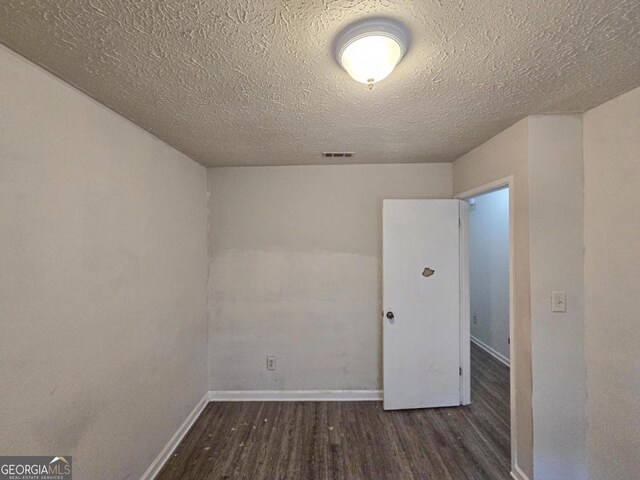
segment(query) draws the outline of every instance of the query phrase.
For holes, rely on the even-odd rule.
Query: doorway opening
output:
[[[461,194],[456,197],[468,201],[468,233],[470,344],[471,402],[491,402],[491,420],[499,434],[495,440],[495,447],[511,457],[512,470],[515,462],[515,392],[513,300],[513,221],[512,202],[513,195],[511,177]]]

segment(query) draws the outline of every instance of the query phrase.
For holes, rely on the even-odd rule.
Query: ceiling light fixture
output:
[[[378,82],[386,78],[400,61],[406,52],[409,44],[409,35],[405,27],[398,22],[388,19],[374,18],[357,22],[349,26],[338,35],[335,45],[335,54],[338,62],[355,81],[369,85],[370,89]]]

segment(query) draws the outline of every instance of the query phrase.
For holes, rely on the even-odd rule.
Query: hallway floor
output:
[[[209,404],[155,480],[212,480],[216,479],[285,480],[345,479],[354,480],[392,479],[441,480],[497,480],[510,479],[509,397],[509,369],[472,343],[471,348],[472,384],[472,405],[465,407],[383,412],[381,402],[215,402]]]

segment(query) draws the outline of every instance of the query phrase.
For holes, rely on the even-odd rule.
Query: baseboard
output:
[[[510,360],[506,357],[491,347],[487,345],[483,342],[472,336],[470,336],[471,342],[472,342],[484,350],[495,358],[502,363],[508,367],[510,367]]]
[[[245,391],[209,391],[209,401],[377,401],[382,400],[382,390],[249,390]]]
[[[528,476],[520,469],[518,465],[514,465],[514,467],[511,473],[512,478],[516,480],[529,480]]]
[[[205,408],[209,401],[209,395],[207,392],[184,421],[146,471],[141,478],[141,480],[153,480],[160,471],[175,449],[179,444]]]

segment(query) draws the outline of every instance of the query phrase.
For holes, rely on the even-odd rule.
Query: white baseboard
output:
[[[528,476],[520,469],[518,465],[515,465],[511,473],[512,478],[516,480],[529,480]]]
[[[209,401],[377,401],[382,400],[382,390],[251,390],[247,391],[209,391]]]
[[[207,392],[184,421],[146,471],[141,478],[141,480],[153,480],[160,471],[175,449],[179,444],[205,408],[209,401],[209,395]]]
[[[509,367],[510,367],[510,360],[506,357],[494,349],[478,339],[472,336],[470,336],[471,341],[491,355],[499,361]]]

